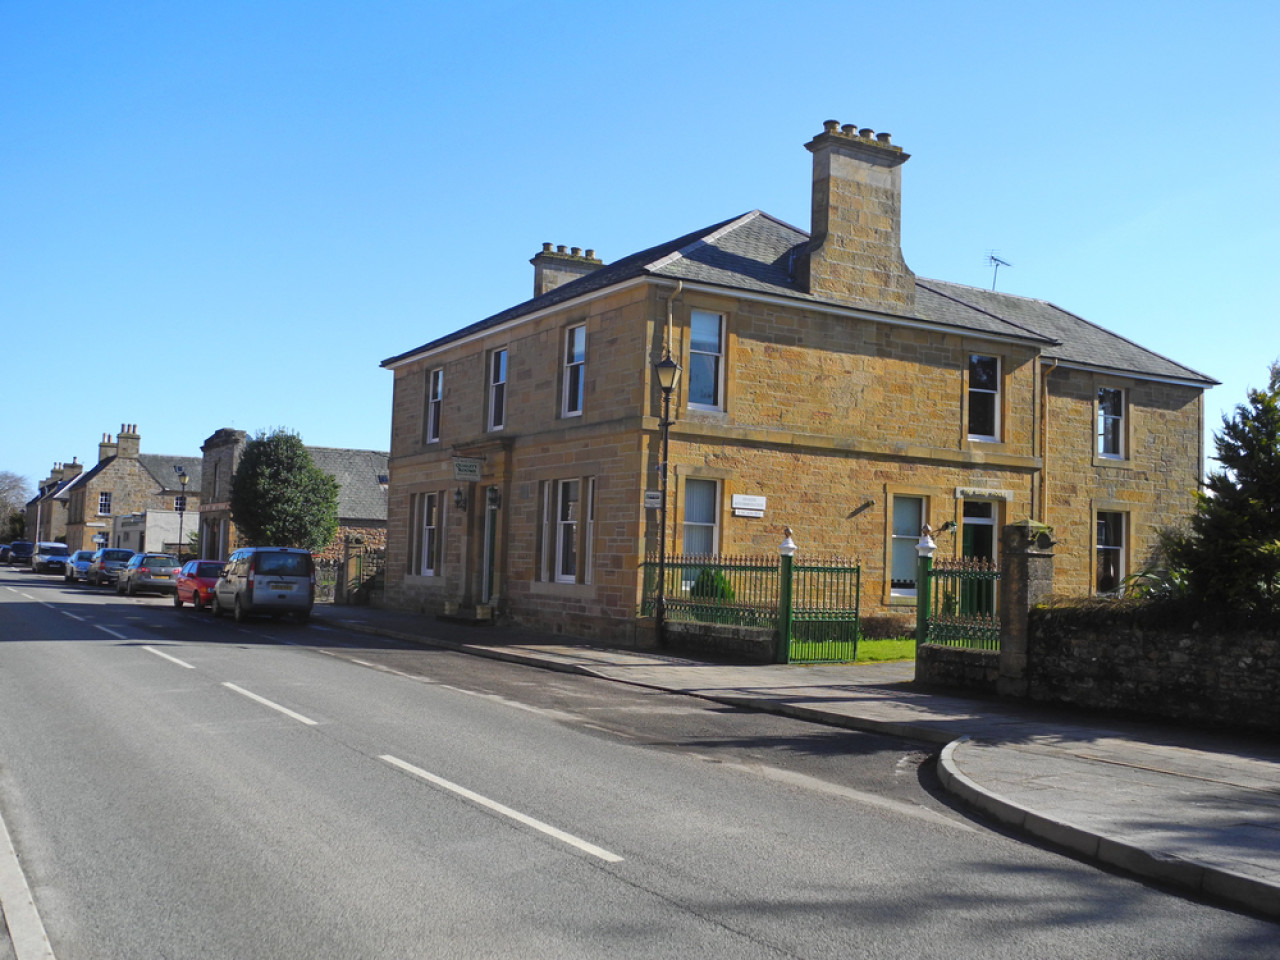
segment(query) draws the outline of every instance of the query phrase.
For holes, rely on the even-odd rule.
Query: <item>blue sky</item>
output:
[[[55,461],[94,461],[100,434],[138,423],[144,452],[190,455],[219,427],[294,429],[311,445],[388,449],[391,377],[380,361],[530,297],[533,257],[544,241],[593,248],[607,261],[757,207],[807,230],[811,159],[803,147],[828,118],[887,131],[913,156],[904,169],[903,247],[908,264],[920,276],[989,287],[991,250],[1014,265],[1000,273],[999,289],[1049,300],[1223,382],[1207,399],[1210,430],[1280,354],[1280,318],[1268,290],[1280,267],[1280,5],[1271,2],[877,3],[413,3],[388,0],[165,3],[12,0],[0,7],[0,313],[7,401],[0,425],[0,468],[41,480]]]

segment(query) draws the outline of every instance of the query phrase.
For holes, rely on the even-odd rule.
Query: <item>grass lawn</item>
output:
[[[858,643],[857,662],[877,662],[907,660],[915,660],[916,644],[914,638],[905,637],[903,638],[881,639],[861,638]]]

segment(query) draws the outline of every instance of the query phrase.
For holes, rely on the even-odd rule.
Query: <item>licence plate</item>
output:
[[[153,578],[158,580],[162,580],[171,579],[170,575],[164,574],[156,574]]]
[[[275,591],[282,591],[291,592],[294,588],[293,584],[289,583],[269,583],[269,589]]]

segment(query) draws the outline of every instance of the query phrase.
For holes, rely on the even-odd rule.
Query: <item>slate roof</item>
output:
[[[551,291],[382,362],[384,367],[529,314],[632,279],[648,276],[693,282],[819,304],[828,303],[802,289],[794,277],[794,267],[809,241],[809,233],[757,210],[620,259]],[[1044,357],[1133,375],[1185,381],[1208,387],[1218,382],[1110,332],[1048,302],[917,277],[915,313],[906,319],[934,324],[942,328],[1023,341],[1040,348]]]
[[[389,475],[389,452],[307,446],[307,449],[317,467],[333,476],[340,484],[338,511],[340,520],[361,520],[385,522],[387,517],[387,492],[378,479]]]
[[[139,453],[137,459],[160,485],[163,491],[178,494],[182,493],[182,486],[173,468],[180,465],[189,477],[187,488],[191,493],[198,496],[202,486],[202,457],[181,457]]]

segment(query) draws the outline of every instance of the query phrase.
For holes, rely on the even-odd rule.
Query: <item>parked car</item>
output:
[[[75,582],[80,579],[86,579],[89,567],[95,552],[91,550],[80,550],[72,554],[67,560],[64,573],[64,581],[69,582]]]
[[[102,548],[95,552],[86,575],[86,581],[92,585],[104,585],[116,582],[120,572],[134,554],[132,550],[121,548]]]
[[[34,545],[28,541],[14,541],[10,546],[10,553],[8,559],[9,565],[29,564],[33,555],[34,549]]]
[[[211,608],[215,617],[230,611],[239,622],[254,614],[268,614],[277,617],[289,612],[300,622],[306,622],[310,617],[315,595],[315,572],[311,554],[307,550],[279,547],[249,547],[234,551],[214,588]]]
[[[178,572],[175,583],[174,606],[180,608],[185,603],[189,603],[197,610],[201,610],[212,601],[212,591],[226,565],[224,561],[202,560],[193,560],[187,562]]]
[[[119,574],[116,585],[116,593],[133,596],[140,592],[147,591],[169,593],[174,591],[179,562],[176,556],[168,554],[150,553],[140,553],[132,556]]]
[[[0,544],[0,562],[8,564],[10,553],[11,548],[10,544]]]
[[[70,553],[66,544],[59,542],[50,542],[40,541],[36,546],[32,559],[33,573],[65,573],[66,563]]]

